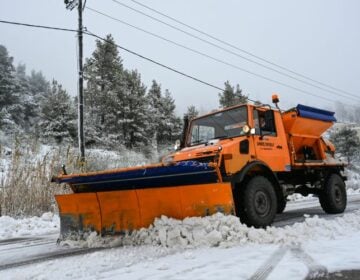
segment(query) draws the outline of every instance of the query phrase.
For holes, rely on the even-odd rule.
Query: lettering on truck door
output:
[[[263,108],[259,109],[254,109],[253,113],[255,130],[254,141],[255,150],[256,154],[256,158],[264,162],[274,171],[284,171],[290,169],[290,161],[284,129],[282,125],[281,115],[278,113],[270,109],[267,110]]]

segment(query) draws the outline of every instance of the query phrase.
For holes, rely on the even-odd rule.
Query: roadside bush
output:
[[[152,160],[147,158],[141,153],[124,149],[117,151],[109,151],[98,149],[87,150],[86,157],[86,162],[84,166],[79,165],[77,149],[69,146],[67,147],[62,146],[56,147],[40,145],[36,139],[32,142],[27,139],[15,139],[12,148],[0,146],[0,215],[6,215],[14,217],[34,216],[38,216],[47,211],[58,212],[54,195],[72,192],[66,185],[61,186],[50,182],[52,176],[59,174],[62,170],[61,166],[64,164],[68,174],[73,173],[78,173],[84,171],[95,171],[107,169],[149,164]]]

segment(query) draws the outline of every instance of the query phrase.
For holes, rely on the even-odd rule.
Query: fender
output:
[[[268,176],[270,180],[278,186],[279,186],[278,180],[277,177],[268,165],[264,162],[257,160],[250,162],[244,166],[241,170],[234,175],[231,179],[232,184],[234,185],[243,181],[246,175],[251,170],[256,167],[259,167],[263,173],[264,173]]]

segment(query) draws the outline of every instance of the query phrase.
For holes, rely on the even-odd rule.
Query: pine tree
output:
[[[152,124],[151,125],[152,139],[156,142],[156,146],[159,144],[168,144],[181,134],[181,119],[175,116],[175,100],[173,99],[169,90],[165,90],[164,96],[162,93],[160,84],[153,80],[152,85],[148,92],[149,107],[149,113],[151,117]]]
[[[59,144],[65,141],[70,142],[76,137],[76,118],[75,107],[70,97],[67,93],[57,81],[53,80],[52,83],[51,88],[45,96],[40,106],[40,125],[42,139],[43,138],[47,140],[54,139],[58,145]]]
[[[39,125],[40,117],[41,113],[39,104],[42,104],[47,94],[50,90],[50,84],[43,75],[41,71],[37,72],[34,70],[32,70],[30,76],[27,77],[29,86],[30,97],[30,101],[27,107],[25,107],[26,116],[27,116],[30,127],[30,131],[37,137],[39,137]]]
[[[184,114],[187,115],[189,120],[190,120],[198,116],[199,114],[199,112],[194,105],[192,105],[187,108],[187,112]]]
[[[140,147],[144,144],[148,144],[149,140],[146,132],[150,121],[146,112],[147,108],[146,89],[145,85],[141,81],[141,75],[135,70],[130,71],[125,71],[125,91],[122,97],[122,111],[119,110],[119,121],[122,125],[122,133],[125,145],[129,148]]]
[[[2,45],[0,45],[0,107],[1,109],[12,103],[12,95],[15,89],[15,82],[14,78],[15,70],[13,64],[13,58],[9,56],[7,49]]]
[[[108,144],[117,140],[118,136],[114,140],[114,136],[121,134],[119,130],[118,117],[123,114],[118,110],[122,111],[122,103],[124,92],[124,78],[122,62],[115,44],[114,40],[111,35],[107,35],[106,41],[96,40],[96,48],[91,58],[87,59],[84,68],[85,81],[87,83],[84,94],[85,100],[85,134],[87,143],[97,143],[105,141]]]
[[[181,132],[181,126],[182,122],[180,118],[175,115],[175,101],[172,97],[170,91],[166,88],[164,96],[161,100],[162,116],[162,120],[160,123],[159,132],[160,130],[159,136],[159,140],[165,143],[171,143],[180,136]]]
[[[343,127],[338,131],[331,134],[331,140],[334,144],[338,153],[347,158],[348,162],[351,163],[353,159],[354,158],[360,154],[360,140],[358,135],[357,134],[356,130],[352,129],[349,127]]]
[[[13,58],[9,56],[7,49],[2,45],[0,45],[0,127],[7,130],[14,129],[16,125],[14,118],[17,105],[19,101],[17,96],[16,91],[15,70],[13,64]]]
[[[239,86],[240,85],[236,85],[236,91],[229,81],[227,81],[223,84],[225,85],[225,90],[221,93],[219,93],[219,102],[222,108],[223,107],[228,107],[239,104],[244,103],[246,103],[248,99],[247,96],[242,94],[242,91]]]
[[[162,100],[161,87],[154,79],[150,88],[148,91],[147,96],[147,97],[149,105],[148,110],[148,114],[150,118],[151,116],[151,124],[149,128],[149,133],[150,137],[152,140],[153,145],[157,150],[159,140],[162,136],[159,136],[159,131],[160,123],[162,119]]]
[[[36,103],[34,102],[33,97],[30,92],[30,87],[27,74],[26,76],[26,68],[25,64],[19,64],[16,68],[16,72],[15,76],[16,80],[16,92],[17,98],[19,102],[17,106],[16,122],[20,124],[22,128],[24,128],[26,132],[29,132],[31,124],[30,122],[30,118],[35,116],[34,108],[38,107]]]

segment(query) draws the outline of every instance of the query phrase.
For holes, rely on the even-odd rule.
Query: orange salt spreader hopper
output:
[[[271,224],[276,214],[284,211],[288,195],[293,193],[316,194],[324,211],[328,213],[342,213],[346,206],[345,178],[343,171],[346,164],[334,157],[335,147],[321,135],[336,122],[333,112],[307,106],[301,105],[284,112],[278,108],[279,97],[275,94],[273,98],[276,108],[261,104],[241,104],[185,121],[182,139],[176,143],[176,151],[164,158],[160,164],[67,175],[63,174],[52,178],[52,182],[69,184],[74,193],[56,196],[61,222],[61,233],[63,237],[74,232],[96,231],[101,234],[120,234],[151,225],[155,218],[164,215],[178,219],[195,216],[206,216],[218,212],[237,215],[242,222],[250,226],[265,227]]]

